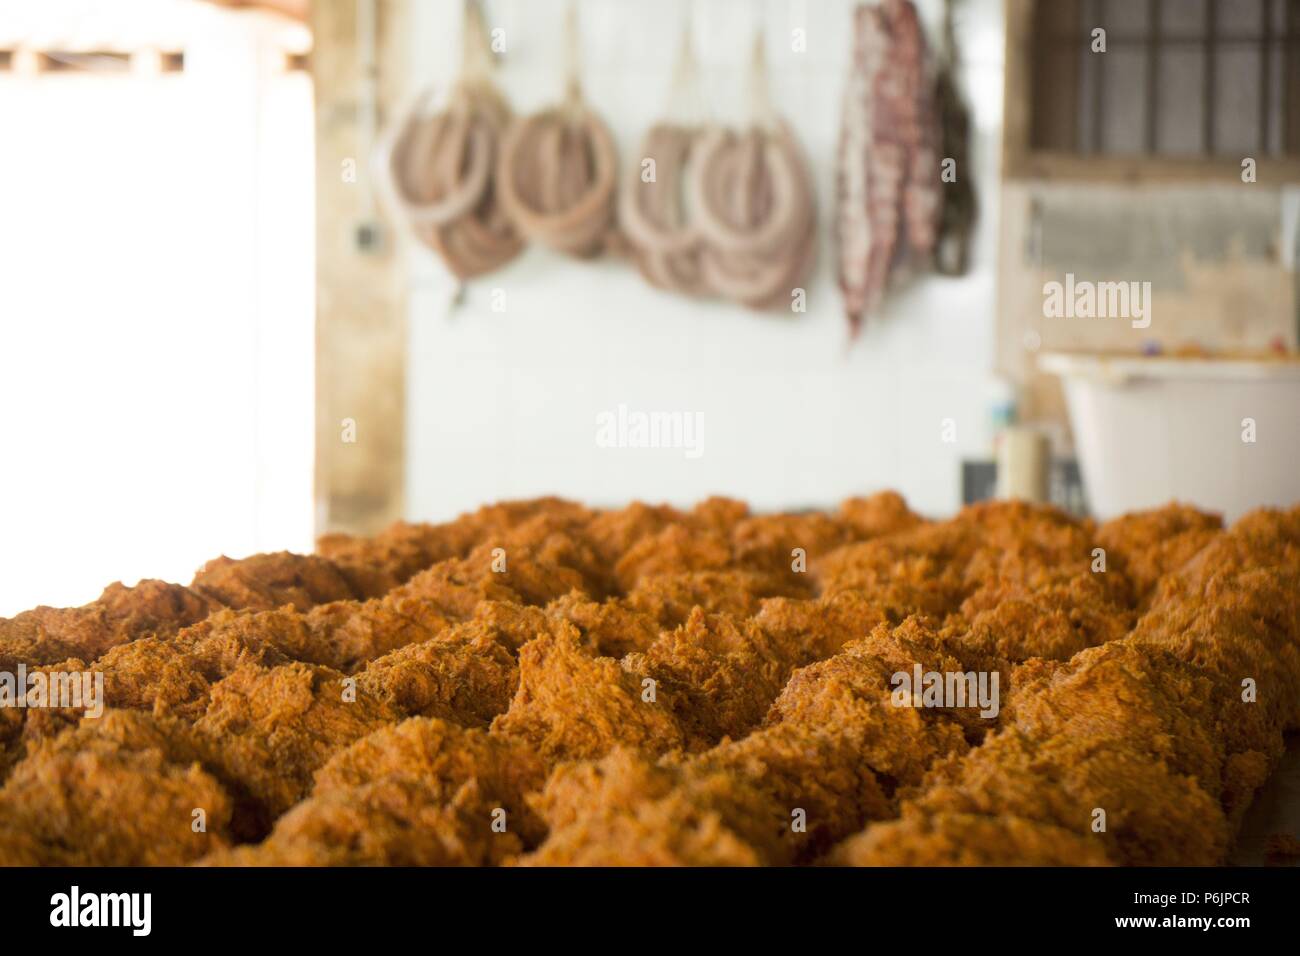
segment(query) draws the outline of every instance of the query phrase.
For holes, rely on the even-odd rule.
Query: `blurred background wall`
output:
[[[458,290],[439,264],[421,249],[410,252],[406,513],[415,518],[443,518],[488,500],[554,493],[611,506],[635,498],[689,502],[714,492],[745,498],[758,508],[828,505],[849,494],[886,487],[904,488],[914,508],[946,513],[960,505],[960,457],[988,451],[995,313],[996,209],[1002,100],[1002,5],[1000,0],[974,0],[959,7],[964,76],[976,126],[974,175],[984,202],[970,275],[960,279],[927,279],[891,298],[852,348],[833,275],[830,238],[834,153],[851,44],[852,0],[579,3],[584,93],[616,134],[624,166],[636,158],[637,139],[664,112],[683,26],[688,17],[711,116],[721,123],[743,124],[754,31],[764,28],[772,97],[802,143],[816,179],[821,249],[805,315],[762,314],[655,291],[625,262],[580,263],[534,248],[508,267]],[[489,25],[505,30],[498,78],[517,112],[534,112],[562,93],[564,4],[558,0],[492,0]],[[690,461],[678,450],[603,449],[594,440],[597,414],[622,404],[633,410],[698,412],[704,417],[703,455]],[[413,86],[446,84],[459,60],[460,4],[413,3],[407,38]],[[935,36],[943,6],[937,0],[917,4]],[[940,441],[946,418],[956,421],[956,442]],[[791,50],[795,29],[806,31],[807,51]],[[497,293],[504,293],[504,312],[491,308]]]

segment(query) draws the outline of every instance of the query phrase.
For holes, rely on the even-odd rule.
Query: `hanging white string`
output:
[[[688,128],[694,128],[704,123],[707,113],[700,87],[698,62],[695,52],[690,10],[688,6],[683,19],[678,56],[674,67],[664,119]]]
[[[494,67],[494,57],[490,47],[490,40],[485,21],[482,0],[466,0],[462,30],[462,51],[460,84],[469,85],[488,82]]]
[[[576,0],[568,0],[565,17],[564,57],[565,85],[564,105],[566,109],[577,111],[581,110],[583,100],[581,78],[581,48],[580,25]]]
[[[772,102],[766,52],[766,30],[764,24],[760,23],[756,27],[749,73],[747,80],[747,93],[746,100],[749,122],[753,127],[771,132],[778,131],[780,124],[778,115]]]

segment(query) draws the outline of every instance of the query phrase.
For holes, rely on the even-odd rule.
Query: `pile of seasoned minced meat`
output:
[[[1226,858],[1244,810],[1283,752],[1283,732],[1300,726],[1300,509],[1254,512],[1225,531],[1216,517],[1177,505],[1096,525],[1049,508],[1002,502],[971,507],[947,522],[922,520],[894,493],[847,501],[834,513],[752,514],[742,502],[713,498],[688,511],[639,504],[601,511],[554,499],[494,505],[444,525],[398,525],[373,538],[325,537],[315,555],[270,554],[208,563],[188,587],[153,581],[109,587],[95,604],[73,609],[36,608],[0,625],[0,864],[228,864],[603,865],[1217,864]],[[68,702],[67,691],[98,685],[103,698]]]

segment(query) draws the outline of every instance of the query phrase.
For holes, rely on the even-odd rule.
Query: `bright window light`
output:
[[[18,50],[0,76],[5,147],[0,152],[0,473],[0,616],[39,604],[70,605],[93,600],[107,583],[153,577],[186,582],[206,559],[275,549],[311,549],[312,521],[314,186],[312,93],[308,74],[285,70],[286,55],[309,47],[305,28],[280,18],[182,0],[100,2],[90,18],[85,3],[10,0],[0,31],[0,48]],[[132,69],[95,70],[94,57],[65,57],[80,50],[128,53]],[[58,68],[44,69],[43,50],[64,56]]]

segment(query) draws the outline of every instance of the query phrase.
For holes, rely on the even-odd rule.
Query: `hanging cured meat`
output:
[[[716,128],[702,134],[698,148],[700,156],[689,177],[690,198],[699,230],[706,242],[701,261],[704,280],[718,295],[757,309],[790,307],[793,290],[801,284],[813,265],[816,250],[814,198],[808,170],[789,127],[777,120],[767,128],[756,126],[740,133]]]
[[[584,100],[578,75],[576,14],[570,5],[567,27],[569,42],[567,94],[562,104],[513,123],[506,135],[496,169],[502,204],[524,236],[572,256],[593,257],[618,244],[614,214],[617,179],[617,155],[612,133]]]
[[[418,238],[440,255],[451,271],[462,280],[495,270],[515,257],[523,248],[523,239],[501,207],[495,176],[495,162],[499,141],[510,119],[510,108],[492,82],[484,28],[476,4],[466,4],[461,74],[441,112],[426,113],[427,94],[401,123],[385,157],[393,196]]]
[[[653,159],[654,177],[648,181],[642,164],[632,171],[621,194],[620,219],[642,273],[657,286],[698,296],[721,297],[755,309],[790,309],[793,294],[811,270],[816,250],[815,205],[809,170],[789,127],[778,117],[769,100],[761,33],[757,40],[752,71],[750,122],[742,129],[672,120],[654,125],[642,141],[640,164]],[[677,99],[691,91],[692,65],[688,33],[674,86]]]
[[[699,231],[690,220],[683,185],[687,166],[697,155],[695,130],[672,123],[660,123],[651,128],[641,142],[639,162],[626,178],[619,205],[620,225],[632,248],[634,260],[645,278],[656,287],[695,296],[709,296],[713,291],[703,279],[701,259],[704,245]],[[653,161],[653,179],[646,176],[646,160]]]
[[[572,102],[516,122],[506,135],[498,167],[502,203],[522,234],[561,252],[581,257],[595,256],[604,250],[613,226],[613,202],[617,175],[615,143],[605,124],[582,102]]]
[[[944,47],[935,86],[941,133],[942,156],[954,160],[956,177],[942,184],[943,198],[935,256],[935,270],[942,274],[954,276],[964,275],[969,270],[972,235],[978,210],[970,162],[971,116],[958,86],[957,73],[959,64],[953,13],[953,0],[945,0]]]
[[[738,130],[709,125],[698,136],[686,177],[686,194],[694,224],[703,241],[700,257],[702,282],[717,295],[755,309],[790,309],[794,294],[812,270],[816,254],[815,198],[810,171],[790,128],[775,111],[770,99],[762,33],[755,42],[751,81],[751,120],[746,128]]]
[[[705,298],[714,294],[702,276],[703,239],[694,222],[685,187],[689,165],[698,160],[698,134],[703,107],[697,83],[696,67],[688,19],[684,19],[681,48],[675,69],[666,117],[651,127],[642,140],[620,190],[618,222],[630,245],[631,256],[642,274],[654,287]]]
[[[864,318],[878,308],[895,270],[909,260],[928,263],[935,247],[940,201],[940,172],[936,107],[927,65],[924,33],[911,0],[883,0],[877,5],[861,6],[855,11],[853,60],[843,106],[837,170],[837,205],[835,221],[838,275],[852,334],[856,335]]]

